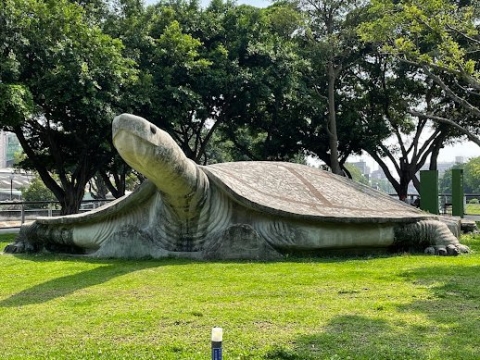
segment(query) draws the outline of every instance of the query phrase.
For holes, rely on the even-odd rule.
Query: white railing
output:
[[[34,220],[38,217],[43,216],[51,217],[60,215],[61,212],[59,202],[45,201],[19,201],[16,200],[12,201],[0,201],[0,221],[19,221],[23,224],[27,220]],[[90,200],[82,201],[79,213],[87,212],[97,208],[114,200],[115,199],[103,199],[99,200]]]

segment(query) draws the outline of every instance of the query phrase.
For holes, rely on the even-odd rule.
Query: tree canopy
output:
[[[1,116],[4,128],[16,134],[27,157],[20,165],[27,169],[35,169],[43,181],[60,202],[64,213],[76,212],[83,196],[86,183],[109,160],[110,155],[105,146],[105,137],[110,135],[110,124],[114,114],[118,112],[123,87],[130,81],[134,80],[135,72],[132,61],[122,55],[123,47],[121,42],[105,34],[86,14],[82,7],[64,0],[52,1],[7,0],[2,9],[2,49],[1,53],[3,66],[0,74],[2,93],[0,108],[3,110]]]
[[[479,21],[480,15],[478,3],[473,1],[425,0],[402,0],[398,1],[372,0],[370,10],[374,20],[362,24],[359,28],[359,33],[365,41],[376,43],[382,51],[394,57],[398,60],[414,66],[422,77],[436,84],[444,97],[452,101],[448,109],[430,108],[428,103],[421,106],[406,109],[409,114],[449,125],[480,146],[479,130],[480,120],[479,94],[480,84],[480,70],[478,62],[480,51]]]
[[[479,12],[475,2],[438,0],[373,0],[369,2],[347,0],[279,1],[263,9],[228,1],[214,0],[204,9],[198,1],[164,0],[147,7],[139,0],[4,0],[0,9],[0,114],[2,128],[16,133],[27,156],[20,166],[35,170],[60,202],[64,213],[76,213],[88,182],[102,194],[109,191],[115,196],[122,196],[133,171],[117,155],[110,138],[110,122],[116,114],[130,112],[142,116],[170,133],[189,158],[201,164],[241,160],[305,161],[306,154],[321,159],[336,173],[350,173],[344,163],[350,155],[366,152],[377,161],[400,197],[405,197],[410,181],[418,187],[417,171],[428,161],[433,169],[442,146],[465,136],[479,144],[480,95],[479,54]]]

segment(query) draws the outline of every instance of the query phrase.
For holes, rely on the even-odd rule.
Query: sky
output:
[[[458,145],[446,147],[442,150],[439,156],[440,157],[454,160],[454,156],[463,156],[467,158],[480,157],[480,146],[479,146],[472,142],[465,142]]]

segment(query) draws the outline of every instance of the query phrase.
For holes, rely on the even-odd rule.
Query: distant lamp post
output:
[[[12,170],[10,177],[10,201],[14,200],[13,199],[13,182],[15,175],[15,174]]]

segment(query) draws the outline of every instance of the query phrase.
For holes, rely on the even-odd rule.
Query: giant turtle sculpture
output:
[[[325,171],[299,164],[276,162],[241,162],[199,166],[187,158],[168,134],[142,118],[124,113],[113,120],[113,142],[123,159],[148,179],[136,191],[105,206],[84,214],[38,219],[31,225],[23,226],[15,242],[5,247],[5,252],[11,253],[43,250],[82,253],[98,257],[156,258],[169,257],[184,257],[198,259],[275,259],[287,254],[313,255],[328,250],[362,250],[395,248],[425,250],[431,253],[455,255],[469,250],[458,242],[459,224],[424,212],[363,185]]]

